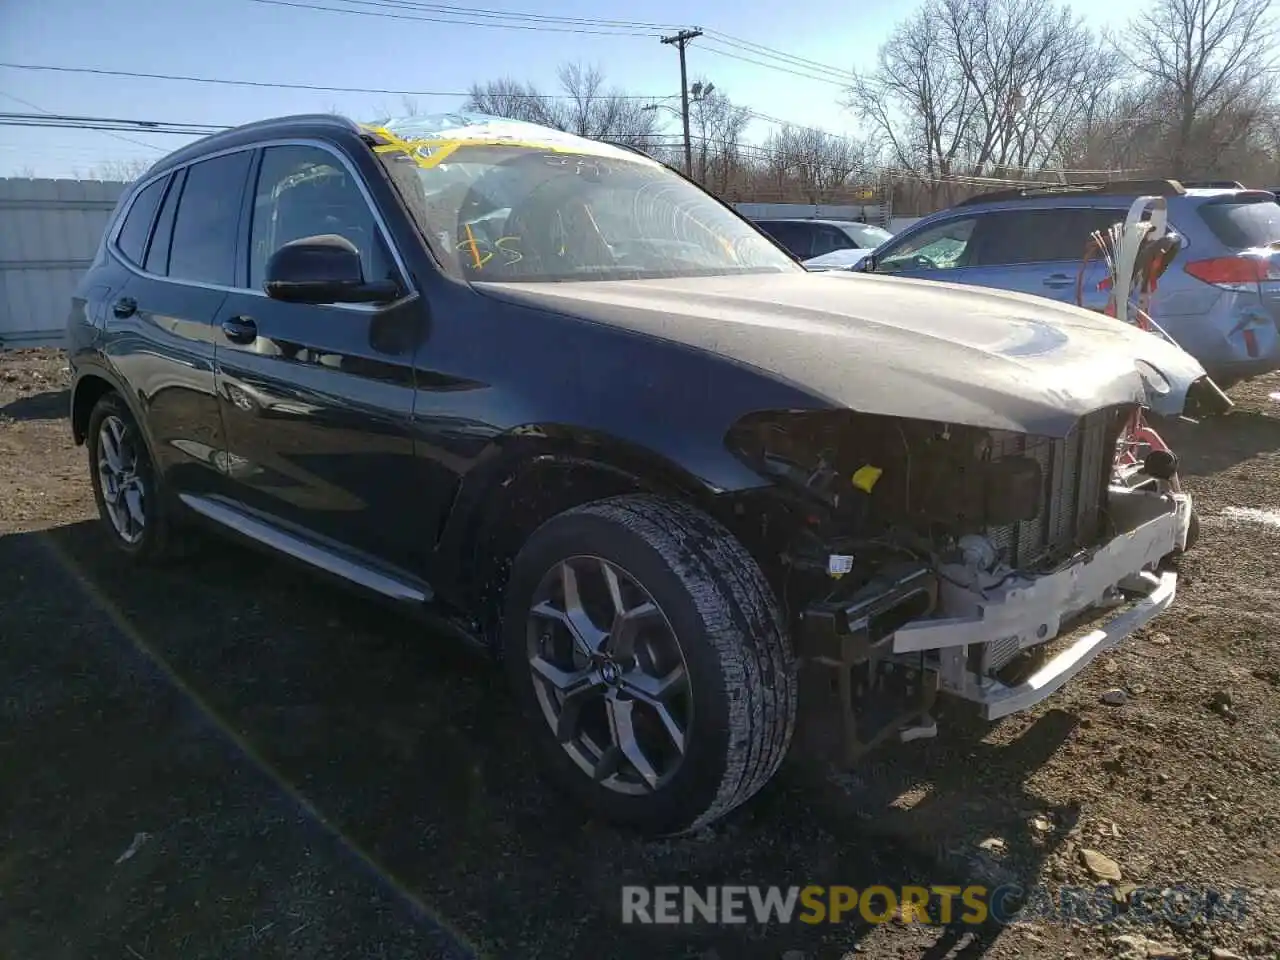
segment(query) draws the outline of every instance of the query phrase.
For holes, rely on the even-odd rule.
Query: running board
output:
[[[433,593],[428,585],[378,569],[374,566],[345,555],[336,548],[322,545],[311,539],[294,534],[222,501],[191,494],[180,494],[179,499],[184,505],[200,515],[287,556],[394,600],[413,603],[427,603],[433,599]]]

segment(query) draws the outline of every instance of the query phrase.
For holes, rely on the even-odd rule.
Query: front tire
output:
[[[508,675],[549,777],[599,818],[651,834],[677,834],[698,830],[748,800],[772,777],[788,750],[795,723],[796,685],[793,656],[776,600],[755,560],[729,532],[709,517],[679,502],[638,494],[596,502],[563,513],[536,529],[516,558],[509,583],[503,620],[503,652]]]
[[[98,510],[109,539],[117,550],[134,560],[146,563],[169,555],[169,516],[161,497],[155,469],[144,437],[139,426],[124,401],[116,393],[107,393],[99,399],[90,416],[86,443],[93,491]]]

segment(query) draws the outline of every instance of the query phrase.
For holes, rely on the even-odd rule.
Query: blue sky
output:
[[[662,96],[679,92],[678,60],[674,48],[659,43],[656,29],[637,36],[508,29],[389,18],[388,14],[422,17],[443,16],[421,7],[428,0],[355,0],[356,7],[375,15],[354,15],[245,0],[44,0],[40,3],[0,0],[0,63],[48,65],[348,87],[463,93],[471,83],[506,75],[535,82],[547,93],[556,92],[555,71],[566,60],[600,66],[612,82],[638,94]],[[724,35],[834,67],[868,67],[893,24],[911,12],[913,4],[867,3],[834,4],[778,3],[765,0],[705,0],[700,4],[655,0],[629,14],[580,0],[482,0],[477,22],[489,11],[697,26],[720,34],[689,45],[690,80],[706,78],[738,102],[764,114],[840,133],[853,131],[856,122],[840,105],[840,86],[725,55],[764,61],[757,53],[724,42]],[[0,68],[0,112],[36,112],[229,125],[281,114],[335,109],[360,119],[401,111],[402,96],[257,88]],[[186,141],[176,136],[0,127],[0,177],[31,168],[40,176],[83,176],[105,162],[158,157]],[[1139,8],[1135,0],[1087,0],[1073,7],[1095,25],[1120,25]],[[415,96],[421,112],[455,109],[461,96]],[[753,139],[765,137],[771,125],[757,120],[749,131]],[[302,4],[337,6],[343,0],[293,0]]]

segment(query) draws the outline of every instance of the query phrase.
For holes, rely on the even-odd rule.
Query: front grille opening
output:
[[[1007,565],[1021,570],[1053,565],[1080,549],[1097,544],[1115,453],[1115,437],[1125,410],[1109,408],[1083,416],[1066,437],[1058,440],[1004,432],[993,434],[992,458],[1027,457],[1037,460],[1042,470],[1041,510],[1034,519],[988,528],[985,532]]]

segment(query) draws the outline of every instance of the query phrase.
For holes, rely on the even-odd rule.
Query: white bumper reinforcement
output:
[[[1166,555],[1185,546],[1191,511],[1191,499],[1183,494],[1161,495],[1112,487],[1107,510],[1118,529],[1125,531],[1081,560],[1047,574],[1031,577],[1016,576],[984,591],[964,586],[963,569],[941,580],[938,610],[931,618],[914,621],[898,629],[891,640],[893,653],[938,652],[941,690],[982,704],[984,715],[991,720],[1034,706],[1061,687],[1104,651],[1111,648],[1166,609],[1175,598],[1177,577],[1174,572],[1151,572]],[[1101,626],[1081,636],[1019,684],[1007,686],[991,674],[1018,653],[1056,639],[1066,623],[1098,608],[1115,608],[1119,589],[1146,593]],[[979,644],[984,671],[974,671],[970,646]]]

